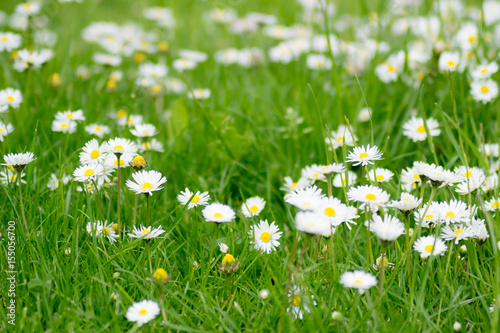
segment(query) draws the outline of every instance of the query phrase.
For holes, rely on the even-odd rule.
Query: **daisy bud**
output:
[[[112,80],[108,80],[106,84],[106,87],[107,91],[114,91],[116,89],[117,83],[116,81]]]
[[[119,299],[119,295],[117,293],[113,292],[112,294],[111,292],[111,297],[113,300],[117,300]]]
[[[223,259],[222,261],[222,265],[226,266],[230,266],[231,265],[235,262],[235,257],[230,254],[226,254]]]
[[[69,248],[68,248],[65,250],[65,254],[68,255],[72,254],[71,253],[71,249]]]
[[[61,84],[61,79],[59,73],[56,72],[52,74],[50,78],[50,83],[52,86],[56,88],[60,86]]]
[[[269,294],[270,293],[268,289],[264,289],[259,292],[259,297],[263,299],[264,300],[266,300],[268,298]]]
[[[199,267],[199,263],[198,265],[197,261],[193,261],[192,267],[194,268],[192,269],[197,269]]]
[[[462,245],[460,248],[460,252],[462,253],[466,253],[467,252],[467,248],[466,245]]]
[[[165,270],[166,269],[161,268],[157,268],[153,274],[154,278],[159,281],[163,283],[164,283],[168,282],[169,278],[169,276]]]
[[[144,158],[140,155],[136,155],[130,163],[130,166],[137,171],[141,170],[147,167],[148,167],[148,165]]]
[[[228,245],[224,244],[225,243],[221,243],[219,244],[220,250],[221,252],[226,254],[229,249]]]
[[[146,56],[145,54],[141,52],[137,52],[134,56],[134,61],[137,63],[142,63],[146,60]]]
[[[331,316],[332,320],[338,321],[342,321],[343,319],[343,314],[341,312],[337,311],[333,311]]]
[[[457,332],[461,330],[462,327],[460,321],[459,323],[458,321],[454,323],[453,326],[453,330]]]
[[[223,259],[221,264],[217,265],[218,270],[222,273],[229,275],[237,271],[240,267],[240,263],[236,261],[236,259],[230,254],[226,254]]]
[[[113,278],[119,278],[120,277],[120,273],[119,272],[115,272],[114,274],[113,272]]]
[[[158,44],[158,50],[160,53],[164,53],[168,52],[170,48],[170,44],[166,41],[160,41]]]
[[[113,225],[111,226],[114,231],[117,232],[119,231],[118,226],[118,224],[117,223],[113,223],[115,224],[111,224]]]

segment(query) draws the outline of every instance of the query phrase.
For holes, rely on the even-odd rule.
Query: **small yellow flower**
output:
[[[161,282],[165,282],[167,280],[168,276],[168,275],[165,269],[161,268],[157,268],[153,274],[153,275],[155,279]]]
[[[147,167],[148,165],[144,158],[140,155],[136,155],[130,163],[130,166],[137,171],[141,170]]]
[[[56,72],[52,74],[50,80],[51,85],[56,88],[60,86],[61,84],[61,78],[59,74],[59,73]]]
[[[235,257],[230,254],[226,254],[223,259],[222,261],[222,265],[227,266],[225,267],[232,265],[235,261]]]

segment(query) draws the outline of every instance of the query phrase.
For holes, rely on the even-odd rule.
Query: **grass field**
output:
[[[19,183],[20,170],[0,165],[0,279],[0,331],[35,332],[212,331],[287,332],[499,332],[500,263],[499,250],[500,223],[498,185],[500,127],[497,94],[500,2],[494,1],[404,1],[308,1],[260,0],[180,1],[85,0],[81,3],[50,0],[26,4],[16,0],[0,2],[0,155],[32,152],[37,159],[25,166]],[[136,195],[125,185],[135,171],[128,163],[139,153],[151,169],[168,178],[160,189],[148,182],[137,185],[155,192]],[[116,145],[104,144],[117,136],[148,147],[152,138],[134,136],[134,128],[144,135],[142,124],[154,124],[162,151],[123,148],[123,166],[116,169]],[[188,207],[202,196],[196,191],[209,192],[210,202],[228,204],[237,214],[226,223],[211,223],[220,213],[201,206]],[[91,168],[79,159],[85,145],[94,138],[101,144],[94,169],[104,168],[101,174],[67,177]],[[151,319],[134,322],[130,306],[143,300],[153,300]],[[150,241],[127,236],[138,226],[162,228],[165,232]],[[331,216],[325,208],[329,199],[302,193],[315,184],[336,205]],[[260,220],[274,221],[282,235],[255,229]],[[254,248],[252,241],[268,246],[265,234],[280,242],[267,253]],[[246,200],[258,196],[266,202],[255,214]],[[381,158],[372,152],[352,153],[355,148],[364,149],[367,145],[379,147]],[[46,59],[39,55],[24,56],[25,50],[52,50]],[[419,240],[432,234],[436,239],[418,251]],[[345,272],[360,270],[371,275],[351,279]],[[181,203],[176,196],[187,188],[192,192]],[[372,193],[389,195],[383,201],[372,200]],[[344,185],[330,186],[334,177],[345,179]],[[331,164],[341,172],[331,173],[320,167]],[[378,216],[395,221],[376,226]],[[104,227],[88,226],[96,221],[108,221]],[[338,215],[351,207],[351,218]],[[402,193],[411,193],[409,200],[400,199]],[[57,112],[71,110],[73,118]],[[18,89],[21,97],[6,88]],[[284,185],[287,175],[294,181]],[[407,127],[414,117],[417,125]]]

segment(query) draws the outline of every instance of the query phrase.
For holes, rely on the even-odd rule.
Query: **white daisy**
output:
[[[474,81],[478,81],[486,79],[491,77],[491,75],[497,72],[499,67],[497,63],[495,62],[490,62],[492,63],[487,63],[481,64],[470,70],[470,73]]]
[[[36,14],[40,11],[41,7],[40,3],[36,2],[24,2],[26,3],[21,3],[16,6],[15,8],[15,12],[21,14],[25,16],[31,16]]]
[[[52,190],[54,190],[58,188],[61,183],[64,185],[65,185],[71,180],[71,176],[69,176],[65,174],[59,175],[52,173],[48,182],[47,187]],[[59,180],[59,176],[61,177]]]
[[[112,154],[106,154],[103,163],[106,169],[111,169],[113,170],[118,168],[118,158],[116,155]],[[120,157],[120,166],[121,168],[125,168],[129,166],[133,159],[133,155],[125,154]]]
[[[491,79],[485,79],[487,80],[474,81],[470,84],[471,88],[471,94],[473,99],[484,104],[493,100],[498,96],[499,89],[497,83]]]
[[[296,285],[294,285],[291,290],[288,291],[287,296],[289,300],[290,304],[286,311],[291,313],[293,317],[302,320],[304,316],[304,313],[310,313],[311,311],[312,305],[317,305],[313,298],[312,294],[310,297],[302,291],[300,287]]]
[[[366,178],[374,182],[387,182],[391,180],[394,174],[394,173],[387,169],[381,168],[376,168],[371,170],[367,173]]]
[[[357,174],[351,171],[348,171],[347,174],[337,174],[333,179],[333,186],[336,187],[340,188],[344,187],[348,187],[356,183],[358,178]]]
[[[247,217],[258,216],[265,206],[265,200],[257,196],[248,199],[243,203],[241,208],[243,215]]]
[[[82,110],[71,111],[67,110],[69,111],[61,111],[57,113],[55,117],[57,120],[68,121],[83,121],[86,119],[84,115]]]
[[[225,223],[233,221],[235,219],[236,215],[233,209],[229,206],[224,204],[218,203],[213,203],[206,206],[202,211],[204,217],[206,222]]]
[[[301,188],[287,194],[284,199],[288,203],[302,210],[312,210],[318,205],[320,200],[325,196],[322,192],[322,190],[314,185],[306,188]]]
[[[468,223],[470,220],[469,215],[470,217],[470,212],[468,208],[466,203],[458,200],[453,199],[448,202],[442,202],[439,204],[438,213],[440,221],[448,225],[451,223]]]
[[[314,207],[314,212],[322,216],[330,222],[333,226],[337,226],[341,224],[346,214],[347,206],[341,202],[338,198],[332,197],[324,197],[319,200],[318,204]]]
[[[189,91],[188,93],[188,97],[191,99],[196,99],[201,100],[208,99],[211,95],[211,91],[208,89],[193,89],[193,91]]]
[[[441,71],[448,71],[452,72],[456,71],[460,62],[460,54],[457,52],[446,52],[446,51],[441,53],[438,66]]]
[[[137,143],[138,149],[140,152],[151,151],[164,152],[163,144],[156,139],[154,137],[153,139],[146,141],[140,142],[138,139]]]
[[[155,126],[151,124],[137,124],[134,129],[129,130],[133,135],[138,137],[145,138],[151,137],[156,135],[158,132]]]
[[[19,173],[17,172],[12,171],[12,170],[8,168],[4,170],[6,171],[0,171],[0,183],[7,186],[13,183],[16,184],[18,183],[18,177]],[[25,175],[25,173],[21,171],[21,183],[25,184],[27,182],[23,179],[22,179]]]
[[[131,141],[127,139],[116,137],[118,138],[111,139],[106,143],[108,144],[104,146],[105,151],[116,154],[121,154],[136,155],[138,149],[136,145]]]
[[[427,134],[425,129],[424,122],[423,118],[412,117],[411,119],[406,122],[403,126],[403,134],[413,140],[413,142],[422,141],[426,140]],[[432,118],[428,118],[426,123],[431,136],[436,136],[440,135],[441,131],[439,128],[439,124],[436,120]]]
[[[305,178],[309,180],[312,184],[313,183],[318,180],[325,180],[325,177],[322,171],[322,167],[316,164],[312,164],[314,165],[304,167],[301,171],[301,178]]]
[[[447,251],[447,247],[445,243],[440,239],[432,235],[428,236],[424,236],[417,239],[414,244],[413,247],[415,251],[419,252],[421,258],[427,258],[432,255],[435,256],[443,255]]]
[[[103,138],[105,135],[109,134],[111,130],[110,129],[109,127],[105,125],[93,123],[95,124],[86,125],[85,128],[84,128],[87,133],[98,136],[99,138]]]
[[[370,231],[374,233],[381,242],[386,247],[396,240],[398,238],[405,233],[405,227],[403,223],[397,218],[387,214],[386,213],[382,219],[378,214],[373,214],[372,221],[367,221],[367,226]]]
[[[473,229],[469,226],[456,225],[450,226],[447,225],[441,229],[441,235],[440,237],[444,240],[451,241],[449,240],[454,240],[456,245],[461,240],[466,240],[475,236]]]
[[[7,89],[0,90],[0,105],[6,105],[13,108],[19,108],[21,102],[22,104],[23,101],[23,97],[20,91],[16,89],[12,88],[5,88]]]
[[[104,174],[104,168],[100,163],[94,162],[93,163],[87,164],[86,164],[75,169],[74,173],[73,174],[74,180],[79,182],[92,181],[96,180],[98,177]]]
[[[9,123],[8,124],[2,123],[4,122],[0,121],[0,142],[3,142],[6,136],[14,131],[14,129],[13,125]]]
[[[4,159],[5,163],[1,165],[4,165],[12,167],[18,171],[20,171],[24,169],[26,165],[36,160],[33,153],[31,152],[28,152],[24,153],[10,154],[4,155]]]
[[[420,197],[420,199],[409,193],[405,192],[402,192],[399,201],[395,200],[392,200],[388,206],[399,209],[400,211],[404,213],[413,211],[415,209],[421,204],[422,200]]]
[[[340,283],[344,285],[345,288],[351,288],[358,289],[359,294],[364,294],[366,290],[367,290],[377,285],[377,278],[373,275],[369,273],[359,270],[349,271],[343,273],[340,277]]]
[[[20,47],[22,43],[21,36],[20,34],[16,34],[11,32],[0,32],[0,52],[5,51],[11,52],[12,51]]]
[[[52,131],[57,132],[68,133],[72,133],[76,132],[77,128],[77,123],[73,121],[69,120],[65,120],[57,119],[52,122]]]
[[[311,235],[318,235],[328,237],[332,235],[334,231],[329,220],[322,215],[315,212],[301,211],[296,214],[295,218],[295,222],[297,230],[305,233]]]
[[[500,210],[500,197],[496,198],[493,198],[488,201],[487,200],[484,204],[484,209],[488,211],[496,211]]]
[[[254,239],[249,242],[254,245],[255,249],[264,252],[268,254],[276,249],[280,244],[279,240],[282,233],[274,222],[268,223],[267,220],[261,220],[259,224],[251,226],[251,230],[247,233]]]
[[[343,125],[340,125],[336,131],[331,131],[330,136],[325,139],[326,143],[328,144],[330,149],[335,149],[344,145],[344,143],[348,146],[352,146],[354,145],[354,141],[357,141],[357,137],[351,133],[347,127]]]
[[[80,163],[82,164],[86,164],[94,162],[100,162],[104,160],[106,154],[103,149],[103,148],[98,142],[96,139],[93,139],[88,142],[85,145],[82,149],[82,151],[79,156],[80,158]]]
[[[487,229],[485,224],[485,220],[484,219],[480,219],[472,218],[471,223],[471,227],[474,233],[474,239],[475,239],[481,243],[482,243],[486,242],[489,238],[490,237]]]
[[[164,178],[161,173],[157,171],[151,170],[147,171],[143,170],[131,174],[134,181],[130,180],[130,179],[126,181],[126,185],[129,189],[137,194],[143,193],[147,195],[153,195],[153,192],[163,189],[161,185],[168,181],[165,176]]]
[[[370,147],[370,145],[366,146],[362,146],[356,147],[348,154],[346,162],[354,162],[353,166],[361,165],[365,166],[369,164],[373,164],[373,160],[382,160],[382,154],[377,146]]]
[[[208,192],[203,192],[197,191],[196,193],[192,192],[186,187],[184,191],[181,191],[177,198],[181,205],[188,205],[187,209],[190,209],[197,206],[207,206],[209,199],[210,201],[210,197]]]
[[[302,177],[296,182],[294,182],[292,178],[288,176],[284,178],[284,183],[282,187],[280,189],[284,191],[289,192],[303,188],[305,188],[311,185],[311,182],[306,178]]]
[[[229,249],[228,245],[227,245],[223,243],[219,243],[219,248],[222,253],[226,254],[229,250]]]
[[[151,300],[142,300],[142,301],[134,303],[128,308],[126,315],[127,320],[131,322],[136,322],[139,327],[147,323],[155,318],[160,312],[160,308],[156,302]]]
[[[349,200],[352,201],[360,202],[363,204],[359,207],[363,209],[366,205],[370,209],[375,211],[378,210],[379,206],[384,206],[388,202],[389,198],[389,194],[384,190],[378,187],[370,185],[365,185],[361,186],[355,187],[350,188],[347,194]]]
[[[331,164],[319,166],[321,171],[324,175],[329,175],[335,173],[343,173],[347,171],[347,170],[344,164],[340,163],[331,163]]]
[[[87,231],[89,234],[94,235],[100,239],[106,237],[109,241],[112,244],[118,240],[119,236],[112,227],[113,223],[109,223],[109,225],[107,221],[102,222],[100,221],[97,221],[93,222],[88,222],[87,226],[86,227]]]
[[[431,202],[428,209],[426,209],[426,206],[421,208],[414,212],[414,217],[417,224],[421,221],[422,228],[423,227],[427,227],[426,228],[430,226],[430,224],[436,224],[440,222],[440,210],[441,208],[440,203],[436,202]]]
[[[138,229],[135,225],[132,231],[132,233],[128,233],[128,236],[132,238],[141,238],[147,240],[159,237],[161,235],[165,232],[161,226],[154,228],[151,226],[146,227],[141,224],[139,228]]]

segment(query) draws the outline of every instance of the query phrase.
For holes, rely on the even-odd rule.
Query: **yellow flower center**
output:
[[[156,84],[152,87],[152,91],[156,93],[161,92],[162,88],[161,85],[157,84]]]
[[[450,211],[446,213],[445,217],[448,218],[454,218],[455,216],[455,214],[451,211]]]
[[[433,215],[431,214],[427,214],[426,216],[425,214],[425,219],[432,219],[433,217]]]
[[[427,245],[424,247],[425,251],[426,251],[430,253],[433,251],[433,245]]]
[[[390,72],[394,72],[395,70],[395,69],[392,65],[388,65],[388,71]]]
[[[7,96],[7,100],[10,102],[14,101],[14,97],[12,96]]]
[[[9,40],[8,39],[7,37],[3,37],[2,36],[1,41],[5,42]]]
[[[489,92],[489,88],[486,86],[482,86],[480,90],[481,90],[482,93],[487,93]]]
[[[120,159],[120,166],[124,165],[124,160],[122,159]],[[118,160],[115,160],[114,163],[117,167],[118,164]]]
[[[71,113],[69,113],[65,116],[68,116],[66,117],[70,119],[73,118],[73,114]]]
[[[107,81],[107,85],[106,83],[107,88],[111,89],[116,87],[117,84],[116,81],[112,80]]]
[[[127,112],[123,110],[119,110],[116,114],[117,118],[120,119],[126,117],[127,117]]]
[[[117,150],[124,150],[123,146],[121,145],[117,145],[112,149],[116,151]]]
[[[299,185],[298,184],[297,182],[296,182],[295,181],[291,187],[292,190]]]
[[[140,315],[146,315],[148,311],[145,309],[141,309],[139,312]]]
[[[94,159],[98,158],[100,156],[100,152],[97,150],[93,150],[90,155],[91,158]]]
[[[472,43],[475,41],[476,37],[474,36],[470,36],[468,39],[469,42]]]
[[[106,236],[110,235],[110,229],[106,227],[105,226],[102,230],[102,234]]]
[[[0,133],[1,133],[5,130],[3,128],[0,128]]]
[[[96,126],[94,129],[95,131],[100,132],[101,130],[101,126]]]
[[[31,4],[29,3],[25,3],[24,6],[27,10],[29,10],[31,6]]]
[[[92,169],[87,169],[84,173],[85,176],[89,177],[93,175],[94,174],[94,170]]]
[[[454,232],[457,237],[464,232],[462,229],[456,229]]]
[[[61,123],[61,128],[67,128],[68,126],[68,124],[64,123],[62,125]]]
[[[199,202],[200,198],[198,195],[194,195],[191,201],[192,203],[196,203]]]
[[[216,218],[222,218],[223,216],[224,215],[218,212],[214,214],[213,217]]]
[[[142,231],[142,235],[146,235],[150,233],[150,230],[146,228],[147,229],[145,229]]]
[[[270,241],[271,237],[270,233],[268,232],[263,232],[260,237],[262,241],[266,243]]]
[[[500,202],[495,201],[491,206],[493,208],[500,208]]]
[[[302,298],[298,295],[294,295],[292,298],[292,304],[295,306],[299,306],[301,304],[302,300]]]
[[[319,175],[320,174],[316,173],[312,175],[314,176],[313,177],[316,179],[317,179]]]
[[[382,175],[377,175],[376,177],[377,181],[381,181],[384,180],[384,176]]]
[[[465,178],[466,176],[467,178],[472,177],[473,174],[472,173],[469,169],[465,174]]]
[[[367,200],[375,200],[376,198],[377,197],[373,194],[367,194],[366,197]]]
[[[448,65],[450,66],[454,66],[455,64],[455,62],[453,61],[448,61]]]
[[[154,187],[153,186],[151,183],[147,182],[145,182],[141,187],[141,188],[143,191],[150,190]]]
[[[420,133],[425,133],[425,127],[422,125],[421,125],[417,128],[417,132]]]
[[[419,180],[420,178],[419,174],[414,174],[413,177],[415,180]]]
[[[255,213],[260,209],[255,205],[254,205],[250,207],[250,212]]]
[[[362,280],[358,279],[357,278],[354,282],[354,284],[358,285],[362,284]]]
[[[343,141],[343,137],[341,136],[340,135],[337,139],[337,142],[340,143]]]
[[[481,70],[481,72],[479,73],[484,74],[487,72],[487,68],[483,68],[485,69]]]
[[[359,155],[360,158],[364,158],[368,157],[368,153],[364,152]]]
[[[230,254],[226,254],[223,259],[222,261],[222,265],[226,266],[231,265],[235,262],[235,257]]]
[[[331,217],[335,216],[336,213],[334,209],[330,207],[329,207],[327,208],[326,208],[324,212],[327,216]]]

